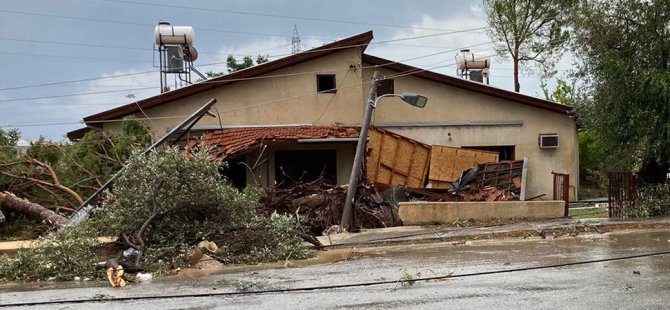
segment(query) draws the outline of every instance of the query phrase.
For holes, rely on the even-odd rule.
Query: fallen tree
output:
[[[20,198],[9,192],[0,192],[0,205],[10,210],[22,213],[41,220],[52,225],[63,225],[66,223],[67,219],[53,211],[31,202],[26,199]],[[0,222],[4,221],[4,214],[1,221]]]
[[[274,213],[265,216],[257,212],[260,197],[257,191],[251,190],[241,193],[221,179],[218,169],[221,163],[210,161],[210,156],[205,152],[183,155],[177,148],[156,150],[146,156],[134,155],[128,162],[128,169],[116,180],[112,193],[105,196],[102,205],[94,211],[89,219],[72,226],[66,226],[44,238],[49,241],[35,248],[20,249],[16,259],[0,256],[0,280],[16,280],[25,277],[32,279],[46,279],[51,278],[67,280],[77,277],[102,277],[106,275],[95,271],[96,262],[117,259],[120,265],[135,266],[153,273],[160,273],[189,265],[188,255],[195,245],[204,240],[214,241],[220,249],[211,256],[223,262],[252,263],[303,258],[309,255],[298,235],[297,223],[290,217]],[[98,249],[99,243],[90,241],[100,236],[119,236],[112,257],[100,256]],[[62,262],[78,262],[68,266]],[[59,244],[64,245],[66,249],[58,248]]]

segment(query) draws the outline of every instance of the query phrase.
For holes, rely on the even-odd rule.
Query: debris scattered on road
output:
[[[123,278],[124,271],[122,266],[118,265],[120,266],[112,267],[113,266],[108,267],[106,272],[108,280],[112,287],[124,287],[126,286],[126,282]]]

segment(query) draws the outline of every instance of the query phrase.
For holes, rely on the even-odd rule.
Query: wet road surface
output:
[[[428,309],[459,308],[464,309],[501,308],[641,309],[670,309],[670,254],[648,257],[564,267],[419,282],[409,285],[398,283],[370,286],[295,292],[188,298],[140,300],[34,306],[29,309],[102,309],[106,308],[167,309],[389,309],[397,308]],[[99,284],[66,284],[67,288],[45,287],[35,291],[35,286],[0,286],[0,305],[31,301],[40,301],[143,296],[163,296],[175,294],[194,294],[308,287],[441,276],[549,265],[664,251],[670,251],[670,230],[657,230],[581,236],[575,238],[476,241],[459,244],[436,244],[400,246],[369,249],[342,249],[332,252],[334,257],[349,256],[349,260],[297,268],[283,268],[215,275],[188,279],[167,279],[147,284],[129,286],[124,289],[90,286]]]

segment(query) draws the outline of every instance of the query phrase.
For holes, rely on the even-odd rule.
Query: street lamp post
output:
[[[386,97],[399,97],[404,101],[409,104],[416,107],[422,108],[426,105],[428,98],[424,96],[412,93],[396,94],[387,94],[377,97],[376,89],[379,81],[382,77],[380,73],[375,71],[373,77],[368,100],[366,103],[366,109],[362,126],[360,132],[349,183],[347,190],[347,194],[339,229],[340,233],[344,228],[350,228],[352,224],[353,202],[357,190],[357,186],[361,176],[364,153],[366,147],[369,127],[373,113],[380,99]]]

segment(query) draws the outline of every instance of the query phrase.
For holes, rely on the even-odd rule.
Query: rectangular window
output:
[[[318,92],[329,93],[335,93],[336,91],[336,75],[317,75],[317,90]]]
[[[392,79],[383,79],[378,81],[377,86],[377,96],[379,96],[387,94],[392,94],[395,92],[394,89],[394,80]]]
[[[515,160],[515,145],[506,145],[504,146],[463,146],[460,148],[485,151],[498,152],[499,154],[499,161],[511,160]]]

